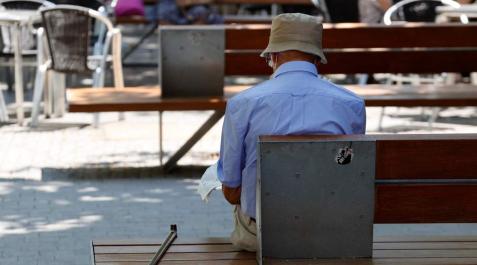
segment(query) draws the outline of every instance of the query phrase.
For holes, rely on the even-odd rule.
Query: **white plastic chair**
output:
[[[397,21],[392,21],[392,17],[399,13],[402,9],[404,6],[421,2],[438,2],[451,7],[456,8],[462,7],[461,6],[461,4],[453,0],[403,0],[390,7],[385,13],[383,17],[383,23],[386,25],[391,25]],[[468,17],[466,20],[466,17],[461,17],[461,22],[464,23],[468,22]],[[404,15],[400,15],[400,17],[404,18]],[[399,21],[402,22],[407,22],[405,21]]]
[[[33,0],[0,0],[0,10],[38,10],[47,7],[52,7],[55,5],[49,1]],[[7,61],[0,62],[0,66],[4,66],[9,67],[14,65],[13,59],[13,53],[10,28],[6,26],[1,26],[1,31],[3,48],[0,53],[2,57],[6,57]],[[35,45],[35,35],[33,27],[24,27],[22,31],[23,46],[22,53],[25,56],[35,56],[36,52]],[[0,121],[9,121],[7,106],[2,93],[0,90]],[[29,64],[24,63],[25,66]],[[8,76],[11,73],[7,73]]]
[[[406,23],[406,20],[392,20],[398,18],[405,19],[403,12],[403,8],[407,5],[413,4],[421,2],[437,2],[455,8],[459,8],[461,4],[453,0],[404,0],[395,4],[388,9],[385,13],[383,17],[383,23],[389,26],[398,23]],[[389,84],[396,83],[397,85],[408,84],[414,85],[431,84],[437,85],[447,83],[450,81],[445,78],[449,75],[436,74],[429,76],[425,76],[417,74],[410,74],[406,75],[400,74],[389,74],[387,82]],[[430,129],[438,116],[440,108],[432,108],[432,112],[428,121]],[[378,125],[378,130],[382,130],[382,126],[385,113],[385,107],[382,107],[380,115]],[[462,23],[466,22],[465,18],[461,17]],[[424,113],[424,110],[421,112]]]
[[[38,52],[38,69],[35,84],[31,127],[37,126],[41,99],[44,90],[47,72],[52,71],[60,73],[92,73],[93,77],[93,87],[99,88],[104,86],[104,82],[107,62],[112,60],[115,87],[120,88],[124,87],[121,59],[121,35],[120,30],[114,27],[107,17],[97,11],[81,7],[69,5],[59,5],[52,8],[48,8],[41,11],[44,28],[38,30],[38,41],[39,45],[38,49],[45,52]],[[98,40],[92,49],[90,49],[90,41],[92,34],[91,25],[93,20],[102,25],[104,30],[99,30]],[[98,114],[95,114],[94,125],[97,126],[99,119]],[[112,56],[109,55],[111,45]],[[46,51],[46,47],[50,48]]]

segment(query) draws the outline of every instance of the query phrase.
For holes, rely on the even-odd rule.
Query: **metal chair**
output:
[[[386,25],[390,25],[396,22],[391,18],[395,18],[402,19],[399,21],[403,22],[406,22],[406,15],[404,12],[404,7],[413,4],[429,2],[438,3],[456,8],[460,8],[461,4],[453,0],[403,0],[390,7],[385,13],[383,19],[383,23]],[[468,17],[466,21],[464,17],[461,17],[461,22],[463,23],[468,22]]]
[[[121,59],[121,34],[119,29],[113,27],[112,23],[103,15],[99,12],[91,9],[69,5],[59,5],[52,8],[48,8],[41,11],[43,24],[44,28],[38,30],[38,43],[44,43],[46,38],[47,45],[41,45],[43,50],[48,46],[48,51],[38,52],[38,64],[37,77],[35,83],[32,117],[30,126],[34,127],[38,125],[38,119],[42,94],[45,86],[46,76],[48,71],[67,74],[76,73],[83,73],[92,74],[93,78],[93,87],[104,87],[104,82],[107,62],[112,60],[115,87],[120,88],[124,87]],[[93,21],[103,26],[105,34],[100,33],[96,43],[92,48],[90,44],[93,30],[91,25]],[[98,114],[95,114],[94,125],[98,125],[99,119]],[[112,45],[112,56],[108,56]]]
[[[404,11],[405,7],[413,4],[430,2],[450,6],[454,8],[461,7],[460,3],[453,0],[403,0],[390,7],[385,13],[383,17],[383,23],[388,26],[397,23],[406,23],[406,15]],[[448,84],[452,81],[449,74],[436,74],[427,76],[416,74],[402,75],[404,74],[389,74],[387,82],[389,84],[396,83],[397,85],[408,84],[414,85],[431,84],[437,85],[440,84]],[[430,129],[437,118],[440,108],[432,108],[431,114],[428,120]],[[383,107],[380,114],[378,126],[378,130],[382,130],[382,125],[385,114],[385,108]],[[466,19],[461,16],[461,22],[466,24]],[[424,115],[424,108],[422,111]]]

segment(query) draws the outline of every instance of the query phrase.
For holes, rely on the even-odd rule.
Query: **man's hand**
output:
[[[223,185],[222,186],[222,190],[225,198],[230,204],[235,205],[240,205],[241,191],[241,186],[240,186],[236,188],[230,188]]]

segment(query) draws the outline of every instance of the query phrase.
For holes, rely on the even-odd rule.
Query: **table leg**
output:
[[[13,44],[14,51],[15,73],[15,90],[16,102],[17,120],[19,124],[23,124],[24,118],[24,114],[23,103],[24,99],[23,90],[22,56],[21,51],[21,29],[19,24],[12,26]]]
[[[163,164],[163,128],[163,112],[161,111],[159,111],[159,155],[160,165],[162,168]]]
[[[0,89],[0,121],[8,121],[8,109],[6,108],[6,104],[3,95],[3,93]]]
[[[176,167],[177,162],[212,128],[223,116],[225,112],[223,111],[215,111],[213,115],[198,129],[176,153],[172,155],[163,167],[164,172],[169,172]]]

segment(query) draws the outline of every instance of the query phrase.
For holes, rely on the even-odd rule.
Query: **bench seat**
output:
[[[226,86],[224,97],[199,98],[180,98],[162,99],[160,87],[133,87],[121,89],[109,88],[98,89],[90,88],[68,89],[67,96],[70,112],[106,112],[129,111],[181,111],[204,110],[224,110],[227,99],[250,86]],[[368,107],[385,106],[398,106],[405,107],[428,106],[448,107],[453,106],[477,106],[477,86],[467,85],[434,86],[432,85],[410,86],[378,85],[368,85],[364,86],[348,86],[348,88],[364,98]]]
[[[397,265],[438,265],[477,264],[477,236],[448,237],[442,236],[415,236],[409,237],[402,236],[398,237],[375,237],[373,247],[373,259],[337,260],[332,259],[311,261],[290,261],[278,260],[271,264],[303,264],[312,265],[316,264],[339,265],[349,264],[354,265]],[[208,238],[195,240],[184,240],[178,239],[170,249],[160,264],[169,265],[197,265],[201,264],[214,265],[256,265],[255,253],[238,251],[227,239],[219,238]],[[150,261],[162,242],[161,239],[142,239],[138,240],[92,240],[92,264],[97,265],[146,265]]]

